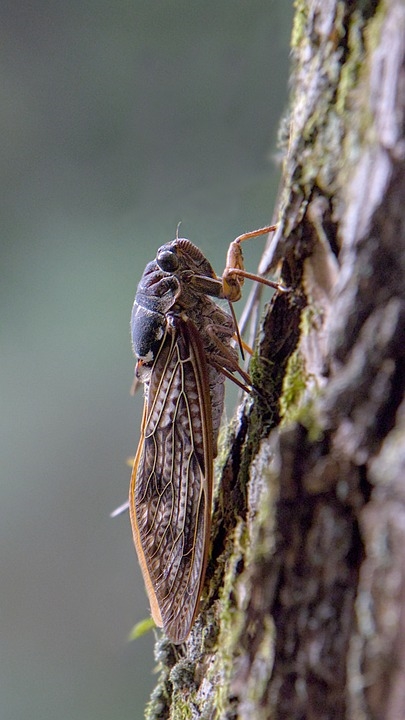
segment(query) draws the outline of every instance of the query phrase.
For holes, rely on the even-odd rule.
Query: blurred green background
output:
[[[292,7],[283,0],[227,0],[223,2],[104,2],[3,0],[0,9],[1,96],[0,101],[2,190],[1,195],[1,479],[0,715],[3,720],[111,720],[140,719],[153,682],[153,633],[131,644],[125,640],[133,624],[149,614],[127,515],[111,521],[108,513],[126,499],[130,472],[124,461],[136,450],[142,399],[129,397],[134,365],[129,342],[129,317],[135,289],[144,267],[160,245],[174,238],[177,223],[182,220],[181,233],[200,246],[220,273],[229,241],[244,231],[270,222],[278,184],[278,170],[272,158],[276,150],[277,125],[286,102]],[[264,241],[260,239],[246,248],[247,265],[254,270]]]

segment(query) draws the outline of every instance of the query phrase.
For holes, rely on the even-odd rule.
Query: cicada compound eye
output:
[[[173,272],[178,269],[179,264],[179,260],[177,256],[173,250],[169,249],[166,246],[162,246],[157,252],[156,261],[160,268],[165,272]]]

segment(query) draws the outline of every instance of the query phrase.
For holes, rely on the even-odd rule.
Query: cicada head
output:
[[[184,272],[191,273],[193,272],[199,275],[210,278],[216,278],[216,275],[210,263],[198,247],[189,240],[185,238],[177,238],[163,246],[157,251],[156,261],[163,270],[174,274],[180,278]]]

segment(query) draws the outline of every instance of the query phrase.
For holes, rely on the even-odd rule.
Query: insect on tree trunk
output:
[[[263,273],[281,262],[283,280],[293,288],[292,294],[276,296],[263,322],[258,353],[251,364],[251,375],[261,394],[244,400],[233,435],[223,441],[217,462],[219,477],[214,499],[212,546],[201,610],[187,643],[177,647],[162,638],[155,649],[162,673],[147,710],[147,718],[248,718],[398,720],[405,717],[405,148],[404,127],[405,87],[405,4],[400,0],[379,2],[299,0],[292,35],[293,58],[292,89],[277,231],[259,268]]]

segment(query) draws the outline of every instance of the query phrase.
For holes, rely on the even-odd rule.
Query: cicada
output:
[[[175,644],[182,643],[187,637],[197,614],[205,575],[210,541],[213,476],[213,461],[217,452],[217,442],[224,402],[224,381],[228,376],[248,391],[250,387],[250,377],[239,365],[234,339],[237,330],[234,315],[218,305],[214,298],[228,300],[230,304],[241,297],[241,287],[245,277],[251,277],[283,290],[281,286],[245,272],[240,244],[244,239],[273,231],[273,226],[242,235],[231,244],[224,273],[219,278],[201,251],[187,239],[177,237],[159,249],[154,260],[147,265],[137,288],[131,319],[132,344],[137,359],[135,377],[144,383],[144,407],[140,439],[130,483],[129,504],[133,536],[151,607],[152,616],[157,626],[163,627],[168,638]]]

